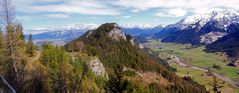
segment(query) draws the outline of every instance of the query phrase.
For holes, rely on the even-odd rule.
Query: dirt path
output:
[[[39,59],[40,57],[40,53],[41,55],[40,51],[36,51],[36,57],[29,61],[31,63]]]
[[[173,58],[173,59],[179,66],[193,68],[191,69],[199,70],[206,73],[208,72],[208,69],[203,68],[195,66],[194,66],[187,64],[186,63],[181,61],[180,58],[174,55],[173,54],[171,58]],[[239,82],[233,80],[229,78],[215,72],[210,71],[212,72],[211,73],[219,78],[224,81],[234,86],[234,87],[239,88]]]
[[[34,69],[33,64],[33,63],[39,59],[40,57],[41,52],[40,51],[36,51],[36,54],[33,59],[29,60],[26,65],[25,68],[26,69],[30,70]]]

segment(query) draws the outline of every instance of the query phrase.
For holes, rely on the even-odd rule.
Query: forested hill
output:
[[[136,43],[132,37],[123,33],[120,28],[116,25],[118,24],[110,23],[106,23],[108,24],[104,24],[95,30],[90,31],[88,32],[78,39],[75,40],[66,45],[66,49],[69,51],[79,51],[81,50],[86,51],[90,54],[95,56],[99,56],[101,60],[104,60],[105,65],[110,68],[117,67],[115,66],[124,64],[123,65],[134,69],[147,71],[148,70],[157,70],[158,68],[157,64],[155,63],[161,63],[164,61],[160,59],[159,58],[158,62],[152,62],[156,60],[154,60],[150,59],[150,56],[145,54],[140,48],[140,44]],[[84,47],[79,47],[79,46],[83,46]]]
[[[130,36],[125,34],[117,24],[113,23],[107,23],[102,25],[98,28],[94,30],[89,31],[82,36],[77,39],[72,41],[65,45],[65,49],[69,52],[83,52],[89,55],[93,56],[98,57],[103,64],[106,70],[106,72],[109,78],[108,83],[106,83],[107,91],[114,92],[130,92],[145,93],[143,92],[156,93],[207,93],[204,87],[196,83],[191,79],[187,77],[183,78],[178,77],[168,65],[163,65],[163,59],[153,57],[141,49],[144,48],[139,44]]]

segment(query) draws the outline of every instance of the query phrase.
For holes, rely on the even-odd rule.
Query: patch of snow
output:
[[[209,44],[216,41],[217,40],[226,35],[226,33],[218,32],[212,32],[208,33],[202,36],[201,37],[200,43],[207,44]]]
[[[120,27],[128,29],[137,28],[143,29],[147,29],[157,27],[155,25],[143,24],[135,24],[137,25],[133,24],[123,24],[125,25],[120,25]]]
[[[87,35],[87,38],[90,37],[88,36],[92,34],[92,31],[90,31]]]
[[[100,26],[97,24],[67,24],[69,25],[64,25],[53,27],[51,27],[37,28],[24,30],[24,34],[26,35],[31,34],[35,35],[33,34],[39,34],[47,32],[54,32],[58,31],[57,35],[58,34],[64,34],[65,32],[72,31],[78,31],[85,32],[89,30],[95,29]]]
[[[211,13],[199,14],[187,17],[180,21],[181,22],[176,23],[176,27],[180,28],[180,30],[186,29],[191,27],[194,28],[198,26],[198,27],[202,27],[206,25],[209,22],[219,22],[220,26],[223,26],[220,28],[226,29],[228,26],[229,25],[236,22],[238,23],[239,21],[239,17],[238,13],[228,10],[217,10],[213,11]],[[198,24],[199,22],[199,25],[196,26],[196,24]]]

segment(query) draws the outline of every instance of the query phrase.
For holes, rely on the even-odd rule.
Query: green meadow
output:
[[[161,58],[166,58],[164,59],[170,58],[171,55],[176,55],[182,59],[185,63],[189,64],[203,68],[207,68],[218,73],[230,78],[236,81],[239,81],[239,68],[235,67],[227,66],[228,62],[224,54],[222,53],[207,53],[202,50],[204,50],[204,46],[198,47],[191,47],[191,45],[182,44],[168,43],[163,43],[155,40],[151,40],[149,43],[145,43],[145,45],[149,47],[154,51],[158,53]],[[176,73],[179,74],[181,76],[189,76],[199,83],[205,85],[207,89],[210,89],[208,82],[212,81],[212,77],[206,76],[205,73],[189,68],[185,68],[179,67],[175,64],[172,66],[177,69],[178,72]],[[227,87],[223,89],[225,90],[232,91],[232,90],[229,89],[232,88],[233,87],[228,84],[225,84],[222,86],[226,86]],[[219,66],[220,68],[221,69],[217,69],[212,66]],[[239,91],[239,89],[232,89],[238,93]]]

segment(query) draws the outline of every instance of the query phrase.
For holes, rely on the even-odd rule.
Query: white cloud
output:
[[[131,16],[122,16],[122,18],[131,18]]]
[[[47,18],[61,19],[66,19],[70,17],[66,14],[44,14],[43,16]]]
[[[127,19],[133,17],[129,15],[124,15],[126,16],[120,16],[114,17],[117,19]]]
[[[239,11],[239,0],[229,0],[231,1],[225,0],[187,0],[146,0],[117,0],[119,1],[115,2],[115,5],[117,5],[135,10],[142,11],[144,11],[150,9],[160,9],[158,13],[155,15],[162,16],[173,16],[177,17],[185,15],[190,12],[193,13],[203,13],[210,9],[215,8],[227,8],[232,10]],[[163,12],[165,11],[168,11],[168,13]]]
[[[20,21],[24,21],[31,22],[33,18],[32,16],[16,16],[17,20]]]
[[[157,18],[153,19],[156,21],[159,21],[159,19]]]
[[[91,17],[89,18],[91,19],[97,19],[97,17],[93,16]]]
[[[180,17],[186,15],[187,13],[185,10],[178,8],[174,9],[170,9],[169,11],[169,14],[176,17]]]
[[[138,13],[142,11],[145,11],[150,9],[154,9],[158,10],[158,13],[154,13],[158,16],[165,16],[178,17],[183,16],[188,14],[186,13],[202,13],[210,9],[215,8],[227,8],[235,11],[239,11],[239,0],[229,0],[231,1],[225,0],[173,0],[14,0],[14,4],[16,7],[17,11],[22,12],[29,13],[54,12],[66,14],[76,13],[77,14],[98,15],[120,16],[124,13],[123,9],[125,9],[125,8],[134,13]],[[43,3],[42,5],[40,4]]]
[[[45,27],[41,28],[42,27],[38,28],[30,29],[25,29],[24,32],[24,34],[32,34],[32,35],[36,34],[40,34],[45,32],[54,31],[54,29],[49,27]]]
[[[146,0],[148,1],[144,0],[119,0],[113,4],[125,7],[130,8],[131,8],[139,10],[146,10],[152,8],[159,7],[157,6],[161,5],[161,1],[163,0]]]
[[[157,15],[155,16],[168,17],[181,17],[186,15],[187,13],[188,12],[184,10],[179,8],[176,8],[172,9],[168,9],[168,11],[162,10],[154,15]]]
[[[165,17],[171,17],[173,16],[163,12],[159,12],[155,14],[156,16]]]
[[[138,9],[132,9],[131,12],[136,13],[140,12],[140,10]]]
[[[52,12],[69,13],[83,14],[94,15],[108,15],[112,16],[119,15],[120,13],[118,10],[107,5],[108,4],[104,2],[99,0],[17,0],[13,2],[16,7],[17,11],[27,13]],[[40,3],[44,3],[46,5],[41,5]]]

